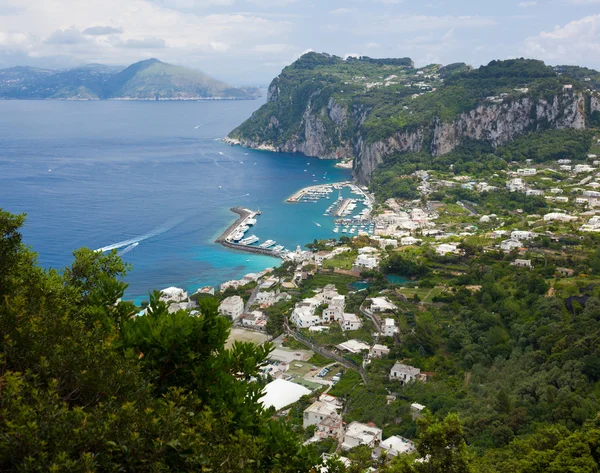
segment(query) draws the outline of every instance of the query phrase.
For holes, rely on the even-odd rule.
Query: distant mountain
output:
[[[29,67],[16,67],[0,70],[0,99],[38,99],[83,100],[117,99],[128,100],[160,100],[231,99],[253,99],[260,95],[258,88],[237,88],[215,79],[200,71],[168,64],[155,59],[150,59],[133,64],[126,68],[93,64],[67,70],[54,70]]]

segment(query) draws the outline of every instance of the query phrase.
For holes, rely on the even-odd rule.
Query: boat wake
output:
[[[138,237],[133,238],[102,247],[94,251],[97,252],[104,252],[126,247],[121,253],[123,254],[126,252],[130,251],[141,242],[165,233],[169,231],[183,222],[188,218],[184,217],[175,220],[171,220],[151,231]]]
[[[139,242],[136,242],[131,245],[128,246],[117,254],[117,256],[122,256],[129,252],[139,245]]]

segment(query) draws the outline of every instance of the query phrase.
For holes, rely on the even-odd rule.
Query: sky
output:
[[[266,85],[285,67],[307,51],[325,52],[343,57],[350,55],[364,55],[374,57],[411,57],[417,66],[435,63],[465,62],[478,67],[494,59],[521,57],[541,59],[552,65],[573,64],[600,69],[600,0],[444,0],[74,0],[0,0],[0,68],[24,65],[53,68],[74,67],[88,63],[123,65],[154,57],[166,62],[195,68],[236,85]]]

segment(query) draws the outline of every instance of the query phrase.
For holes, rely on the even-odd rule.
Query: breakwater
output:
[[[274,257],[281,258],[281,254],[270,249],[253,246],[234,243],[231,240],[231,236],[249,219],[253,217],[259,213],[243,207],[234,207],[229,210],[238,215],[238,219],[225,230],[215,241],[215,242],[227,248],[240,251]]]

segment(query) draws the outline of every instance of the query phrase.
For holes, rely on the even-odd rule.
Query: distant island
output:
[[[155,59],[149,59],[132,64],[125,68],[95,64],[91,64],[69,70],[54,70],[20,66],[0,70],[0,99],[20,99],[91,100],[191,100],[208,99],[237,100],[254,99],[260,96],[260,89],[253,87],[235,87],[215,79],[200,71],[165,63]]]

